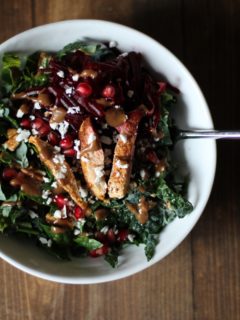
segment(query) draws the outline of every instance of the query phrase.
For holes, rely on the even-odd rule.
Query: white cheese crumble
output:
[[[57,129],[58,125],[58,123],[54,122],[50,122],[49,124],[52,129],[55,130]]]
[[[133,242],[134,240],[135,235],[131,234],[130,233],[127,237],[130,242]]]
[[[71,95],[73,91],[73,88],[71,87],[69,87],[65,89],[65,93]]]
[[[30,137],[31,133],[29,130],[27,130],[19,128],[17,131],[18,135],[17,134],[16,141],[18,142],[25,141],[23,142],[28,142],[28,138]]]
[[[155,174],[156,177],[159,177],[160,176],[160,172],[158,170]]]
[[[146,171],[143,169],[140,170],[140,175],[143,180],[146,176]]]
[[[91,133],[88,138],[88,139],[87,143],[89,144],[93,144],[91,143],[96,140],[96,135],[93,133]]]
[[[78,235],[82,232],[78,229],[74,229],[73,233],[75,234],[73,235]]]
[[[52,243],[52,240],[51,239],[47,240],[47,239],[43,237],[39,237],[39,241],[44,245],[48,245],[46,246],[51,247]]]
[[[103,137],[102,135],[100,139],[101,141],[101,142],[105,144],[110,145],[112,144],[112,139],[109,137],[103,135]]]
[[[50,205],[52,203],[52,199],[50,198],[48,198],[46,202],[47,205]]]
[[[41,109],[41,106],[39,102],[35,102],[34,105],[34,109]]]
[[[120,161],[122,160],[117,160],[116,162],[116,166],[123,169],[127,169],[129,166],[127,163],[125,164]]]
[[[61,148],[57,146],[54,146],[54,153],[59,153],[61,150]]]
[[[74,147],[73,148],[76,152],[76,159],[80,159],[80,140],[76,140],[78,139],[74,140]]]
[[[28,212],[30,217],[32,218],[30,219],[34,219],[39,217],[38,214],[31,210],[29,210],[29,212]]]
[[[74,81],[78,81],[79,79],[79,75],[78,74],[74,74],[72,77],[73,82]]]
[[[108,232],[109,228],[108,226],[104,226],[100,231],[101,233],[106,234]]]
[[[123,134],[120,134],[119,137],[122,142],[125,143],[127,142],[127,136]]]
[[[60,210],[56,210],[53,214],[54,218],[59,219],[62,217],[62,214]]]
[[[21,111],[23,110],[19,109],[18,110],[16,114],[17,119],[18,118],[22,118],[24,114],[25,113]]]
[[[60,78],[64,78],[64,72],[61,70],[57,72],[57,74]]]
[[[132,98],[134,94],[134,91],[132,90],[128,90],[127,94],[129,98]]]
[[[49,183],[50,181],[50,179],[46,177],[43,177],[43,181],[46,183]]]
[[[88,196],[88,192],[87,189],[83,188],[80,186],[79,191],[80,195],[82,198],[86,198]]]
[[[113,48],[117,47],[117,42],[115,41],[110,41],[109,44],[109,48]]]
[[[80,107],[69,107],[67,111],[68,114],[73,114],[81,112],[80,111]]]
[[[43,190],[42,193],[42,197],[43,199],[47,199],[49,196],[51,192],[49,191],[51,190]]]
[[[55,180],[51,185],[52,188],[57,188],[58,186],[57,182]]]
[[[37,131],[34,127],[31,131],[33,135],[38,135],[38,129]]]
[[[61,164],[64,163],[65,159],[64,155],[58,154],[56,154],[53,158],[53,162],[57,164]]]

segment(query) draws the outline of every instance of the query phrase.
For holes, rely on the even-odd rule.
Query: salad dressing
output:
[[[37,180],[21,172],[19,172],[16,177],[10,181],[10,184],[14,187],[20,187],[21,191],[22,191],[27,194],[33,196],[40,196],[42,193],[41,187],[41,183]]]

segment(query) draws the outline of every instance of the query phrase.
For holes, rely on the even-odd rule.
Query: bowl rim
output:
[[[121,279],[135,274],[149,267],[165,258],[170,253],[184,240],[191,231],[201,216],[210,196],[214,181],[216,171],[217,155],[216,142],[212,140],[212,165],[213,169],[211,173],[211,177],[209,179],[207,194],[208,195],[203,202],[195,219],[188,227],[183,235],[179,238],[177,242],[166,250],[160,259],[153,259],[146,264],[140,266],[136,265],[128,270],[123,271],[108,275],[100,276],[93,276],[92,281],[89,278],[85,279],[78,277],[61,276],[49,274],[29,267],[23,263],[17,261],[7,255],[0,250],[0,257],[13,266],[31,275],[47,280],[59,283],[72,284],[94,284],[107,282]],[[212,127],[213,127],[212,117],[206,100],[198,84],[190,72],[181,61],[181,60],[174,55],[171,51],[155,39],[140,31],[122,24],[105,20],[95,19],[73,19],[69,20],[64,20],[41,25],[21,32],[8,39],[0,44],[0,54],[4,53],[4,47],[6,46],[20,37],[20,38],[26,34],[29,34],[38,30],[46,32],[49,27],[66,25],[78,23],[90,23],[113,26],[142,37],[150,41],[156,46],[160,47],[164,51],[177,63],[188,77],[205,106],[205,111]]]

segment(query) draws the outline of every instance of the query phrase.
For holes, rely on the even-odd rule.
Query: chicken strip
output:
[[[31,136],[28,141],[33,144],[36,148],[39,154],[39,158],[43,163],[51,172],[57,181],[58,184],[67,192],[68,192],[73,201],[80,207],[84,210],[87,208],[87,205],[80,196],[77,183],[73,173],[68,163],[64,160],[64,156],[58,153],[56,155],[54,148],[48,143],[35,136]]]
[[[130,178],[132,167],[132,161],[134,153],[138,126],[140,121],[144,115],[144,111],[141,109],[136,109],[129,114],[128,119],[124,124],[117,128],[120,133],[114,152],[113,164],[110,176],[108,183],[108,193],[110,198],[116,198],[120,199],[127,195]]]
[[[88,186],[91,191],[98,199],[103,200],[105,196],[107,188],[107,185],[105,181],[104,164],[104,153],[101,144],[100,140],[94,128],[93,127],[92,122],[90,116],[83,121],[79,131],[79,138],[81,142],[81,165],[84,177]]]

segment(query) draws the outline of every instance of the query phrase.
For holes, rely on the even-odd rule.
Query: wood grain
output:
[[[160,263],[140,273],[126,279],[105,284],[86,286],[78,286],[58,284],[38,279],[23,273],[2,261],[0,265],[0,280],[2,284],[0,294],[0,320],[64,319],[109,320],[115,319],[148,320],[162,319],[167,320],[240,320],[240,220],[239,210],[240,204],[239,163],[240,153],[239,142],[218,143],[219,161],[215,183],[211,197],[202,217],[190,236],[172,253]],[[57,0],[1,0],[0,22],[1,20],[0,38],[1,42],[17,33],[33,26],[65,19],[91,18],[115,21],[134,27],[152,36],[172,50],[187,66],[199,82],[207,99],[217,128],[240,128],[240,109],[238,105],[240,100],[240,78],[237,73],[240,68],[240,26],[239,22],[240,12],[240,0],[171,0],[124,0],[120,1],[100,0],[73,0],[69,1]]]

